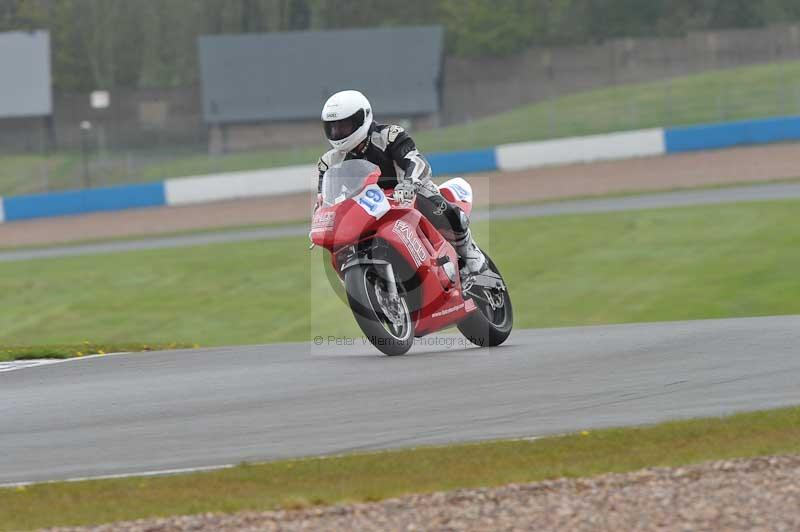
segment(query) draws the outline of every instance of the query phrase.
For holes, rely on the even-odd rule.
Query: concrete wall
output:
[[[54,133],[59,147],[76,148],[80,146],[80,121],[90,120],[96,126],[93,134],[100,134],[100,127],[105,138],[101,140],[110,149],[132,149],[183,144],[205,145],[207,141],[207,130],[200,113],[200,99],[198,88],[180,88],[176,89],[122,89],[111,91],[110,107],[102,110],[91,109],[89,94],[71,93],[57,93],[55,98]]]
[[[253,150],[266,147],[283,148],[292,148],[317,145],[322,146],[326,145],[320,121],[316,120],[288,121],[242,124],[215,125],[211,127],[209,135],[209,151],[216,154],[220,153]],[[431,116],[407,118],[382,114],[376,118],[384,122],[401,124],[413,130],[430,129],[433,123]]]
[[[508,110],[521,105],[544,100],[572,92],[617,85],[654,81],[711,70],[784,60],[800,59],[800,25],[747,30],[726,30],[692,33],[682,38],[644,39],[620,39],[597,45],[568,47],[533,48],[514,56],[503,58],[448,58],[444,65],[442,123],[446,125],[465,121]]]
[[[610,160],[659,155],[666,153],[664,129],[654,129],[571,138],[557,139],[546,141],[518,143],[496,147],[498,169],[505,170],[516,170],[528,168],[581,162],[586,163],[603,160]]]
[[[204,150],[208,139],[207,129],[201,118],[199,92],[196,87],[171,89],[120,89],[111,91],[110,107],[102,110],[91,109],[90,95],[82,93],[55,93],[52,118],[0,119],[0,150],[40,152],[46,146],[54,144],[57,148],[80,149],[81,137],[80,123],[86,119],[93,124],[92,146],[101,145],[109,149],[150,149],[161,146],[192,145]]]
[[[416,130],[465,122],[525,105],[576,92],[612,86],[656,81],[713,70],[786,60],[800,60],[800,26],[792,25],[761,29],[725,30],[691,33],[682,38],[618,39],[595,45],[564,47],[536,47],[510,57],[461,58],[448,56],[444,62],[442,82],[442,111],[414,125]],[[261,126],[235,126],[230,129],[232,136],[246,135],[249,129],[261,127],[271,132],[260,140],[261,144],[252,142],[244,143],[248,148],[270,145],[270,138],[292,137],[298,126],[274,124]],[[309,140],[313,137],[314,128],[309,128]]]
[[[623,84],[654,81],[711,70],[784,60],[800,59],[800,25],[748,30],[727,30],[692,33],[682,38],[613,40],[603,44],[571,47],[534,48],[510,57],[465,58],[447,57],[444,62],[442,84],[442,110],[438,115],[415,119],[415,129],[422,129],[467,121],[568,93]],[[79,122],[88,119],[101,126],[107,147],[128,149],[191,145],[202,151],[209,147],[213,151],[221,149],[223,139],[219,130],[210,134],[201,116],[201,101],[199,87],[174,89],[112,90],[110,108],[99,112],[90,108],[88,94],[56,93],[54,97],[54,118],[51,132],[44,132],[42,120],[0,120],[0,149],[40,151],[43,140],[51,133],[61,147],[76,148],[80,146]],[[227,134],[230,148],[235,150],[321,143],[317,124],[301,121],[230,127]]]

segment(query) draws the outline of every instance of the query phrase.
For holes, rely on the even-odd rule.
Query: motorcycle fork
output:
[[[400,297],[397,290],[396,279],[394,275],[394,271],[391,263],[387,262],[380,265],[383,270],[387,284],[387,291],[389,295],[391,301],[396,301]]]
[[[392,301],[396,301],[399,297],[396,279],[393,267],[390,262],[383,260],[372,263],[381,276],[386,282],[388,295]],[[350,261],[352,258],[357,256],[359,252],[356,246],[350,246],[347,248],[339,251],[336,257],[336,261],[338,265],[343,265]]]

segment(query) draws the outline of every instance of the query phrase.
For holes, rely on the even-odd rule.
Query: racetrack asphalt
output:
[[[499,438],[531,437],[611,426],[630,425],[800,404],[800,316],[776,317],[514,331],[506,345],[492,349],[467,348],[456,335],[426,337],[404,357],[386,358],[358,338],[339,346],[323,338],[320,343],[280,344],[93,357],[0,373],[0,484],[207,467],[253,461]]]
[[[716,189],[692,190],[618,197],[561,201],[529,205],[496,206],[490,209],[474,211],[472,220],[493,220],[538,217],[571,214],[584,214],[727,203],[792,199],[800,198],[800,184],[790,183],[729,187]],[[307,224],[275,227],[200,233],[174,236],[38,248],[30,248],[0,251],[0,262],[88,255],[139,250],[158,249],[281,238],[306,235],[309,229]]]

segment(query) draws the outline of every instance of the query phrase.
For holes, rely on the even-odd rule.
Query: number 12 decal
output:
[[[377,219],[381,218],[390,208],[388,201],[382,189],[376,185],[374,184],[368,186],[359,194],[354,199],[358,205],[362,207],[366,212]]]

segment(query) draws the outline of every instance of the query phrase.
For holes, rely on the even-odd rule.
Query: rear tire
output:
[[[495,308],[488,302],[488,298],[479,287],[474,287],[468,292],[464,293],[464,299],[472,299],[478,308],[457,324],[460,332],[472,343],[480,347],[492,347],[500,345],[508,338],[513,327],[513,309],[507,286],[505,291],[495,290],[491,291],[496,304],[497,300],[502,301],[502,305]],[[502,275],[490,257],[484,252],[490,269],[502,278]]]
[[[373,264],[363,264],[348,269],[345,273],[345,287],[350,307],[359,326],[372,345],[385,354],[391,356],[404,355],[414,343],[414,325],[407,300],[407,296],[401,284],[396,283],[400,301],[389,310],[388,294],[386,290],[386,282]]]

